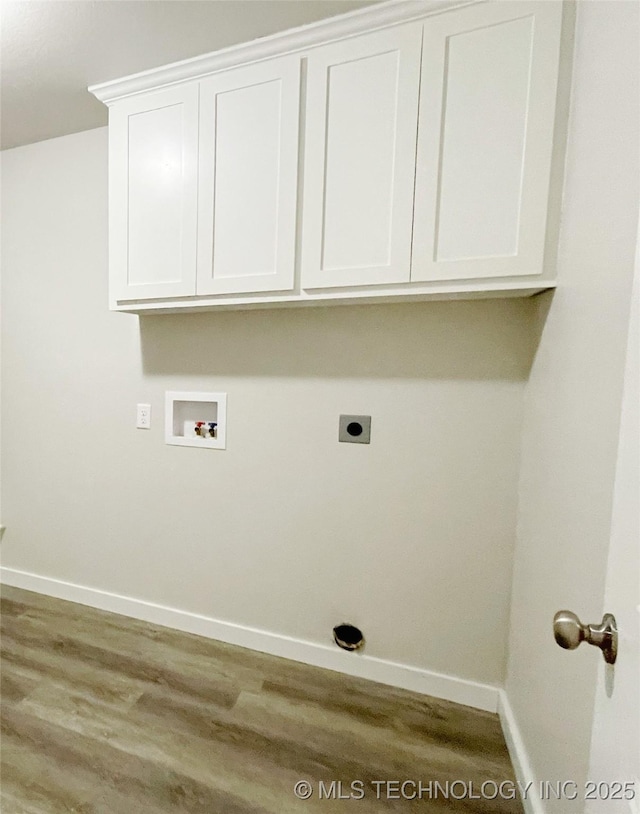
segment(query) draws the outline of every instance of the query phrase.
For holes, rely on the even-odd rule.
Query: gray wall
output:
[[[552,301],[549,295],[538,298],[541,335],[525,396],[518,536],[515,562],[507,692],[537,779],[584,781],[587,772],[597,672],[602,660],[585,646],[570,655],[557,648],[550,632],[554,611],[567,607],[588,622],[601,620],[610,526],[638,216],[638,108],[640,67],[638,63],[638,4],[629,2],[591,2],[578,4],[573,88],[559,258],[559,287]],[[548,803],[548,812],[583,810],[583,798],[572,805],[567,799]]]
[[[322,308],[136,318],[107,311],[107,137],[102,128],[4,152],[3,156],[3,327],[4,381],[2,470],[5,566],[314,642],[329,642],[332,625],[347,619],[363,626],[368,655],[483,682],[500,683],[504,677],[523,391],[531,359],[532,301],[487,301]],[[165,446],[163,436],[163,395],[168,388],[228,392],[228,450],[213,451]],[[371,446],[337,444],[339,413],[372,414]],[[135,430],[135,403],[152,403],[152,431]]]

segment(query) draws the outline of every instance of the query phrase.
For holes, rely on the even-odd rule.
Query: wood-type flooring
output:
[[[1,586],[1,655],[2,735],[0,743],[1,814],[314,814],[400,812],[480,814],[522,814],[514,776],[497,715],[225,644],[42,595]]]

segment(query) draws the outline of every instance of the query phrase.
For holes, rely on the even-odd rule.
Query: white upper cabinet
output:
[[[110,153],[109,157],[110,289],[112,300],[126,300],[179,297],[195,293],[198,131],[198,85],[185,85],[180,87],[125,99],[111,108],[109,123]]]
[[[562,7],[560,2],[498,2],[466,7],[425,20],[417,163],[412,282],[542,274],[555,115]]]
[[[197,295],[292,290],[294,283],[297,188],[300,79],[300,57],[293,56],[222,72],[200,82],[200,175],[198,221],[198,256]]]
[[[485,296],[526,296],[554,286],[572,47],[572,6],[557,0],[487,0],[460,5],[457,0],[394,0],[287,32],[90,88],[110,109],[110,291],[112,308],[139,312],[224,307]]]
[[[308,53],[301,284],[305,288],[408,282],[410,276],[411,236],[422,24],[410,24],[320,47]]]

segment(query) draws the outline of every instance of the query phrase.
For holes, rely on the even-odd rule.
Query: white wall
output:
[[[4,337],[3,472],[6,533],[2,565],[315,642],[329,642],[332,625],[347,620],[363,626],[369,655],[492,684],[503,681],[513,549],[522,394],[531,358],[531,302],[515,300],[322,308],[136,318],[107,311],[107,138],[102,128],[4,152]],[[228,450],[212,451],[166,446],[163,440],[163,394],[168,388],[228,391]],[[339,413],[372,414],[371,446],[337,443]],[[135,402],[152,403],[152,431],[135,430]]]
[[[612,667],[600,662],[594,713],[589,778],[611,778],[623,783],[635,780],[636,796],[640,787],[640,474],[640,242],[636,254],[628,341],[612,517],[611,540],[608,556],[604,608],[615,615],[618,632],[618,652],[616,664]],[[626,800],[608,801],[606,814],[640,814],[640,800],[636,798],[632,804]],[[588,814],[598,814],[599,802],[594,801],[587,805]]]
[[[4,534],[4,527],[2,524],[2,483],[1,479],[2,473],[2,463],[1,465],[2,455],[1,430],[2,426],[2,414],[1,410],[2,400],[2,366],[0,362],[0,543]],[[2,319],[3,315],[2,304],[2,265],[0,262],[0,361],[2,357]],[[1,206],[0,208],[0,223],[1,221]],[[1,185],[1,176],[0,178],[0,187]]]
[[[587,645],[570,654],[555,645],[551,628],[553,613],[566,607],[588,622],[601,621],[621,407],[622,387],[638,216],[638,77],[638,4],[630,2],[590,2],[578,4],[573,88],[559,257],[559,287],[552,300],[549,294],[539,298],[541,335],[525,396],[518,533],[515,559],[507,692],[537,780],[573,780],[582,785],[587,773],[596,677],[601,657]],[[582,809],[582,798],[574,806],[567,800],[548,802],[547,811],[562,813]]]

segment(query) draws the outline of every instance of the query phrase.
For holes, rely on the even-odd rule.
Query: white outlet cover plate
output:
[[[139,403],[137,406],[137,416],[136,427],[142,429],[150,429],[151,425],[151,405]]]

